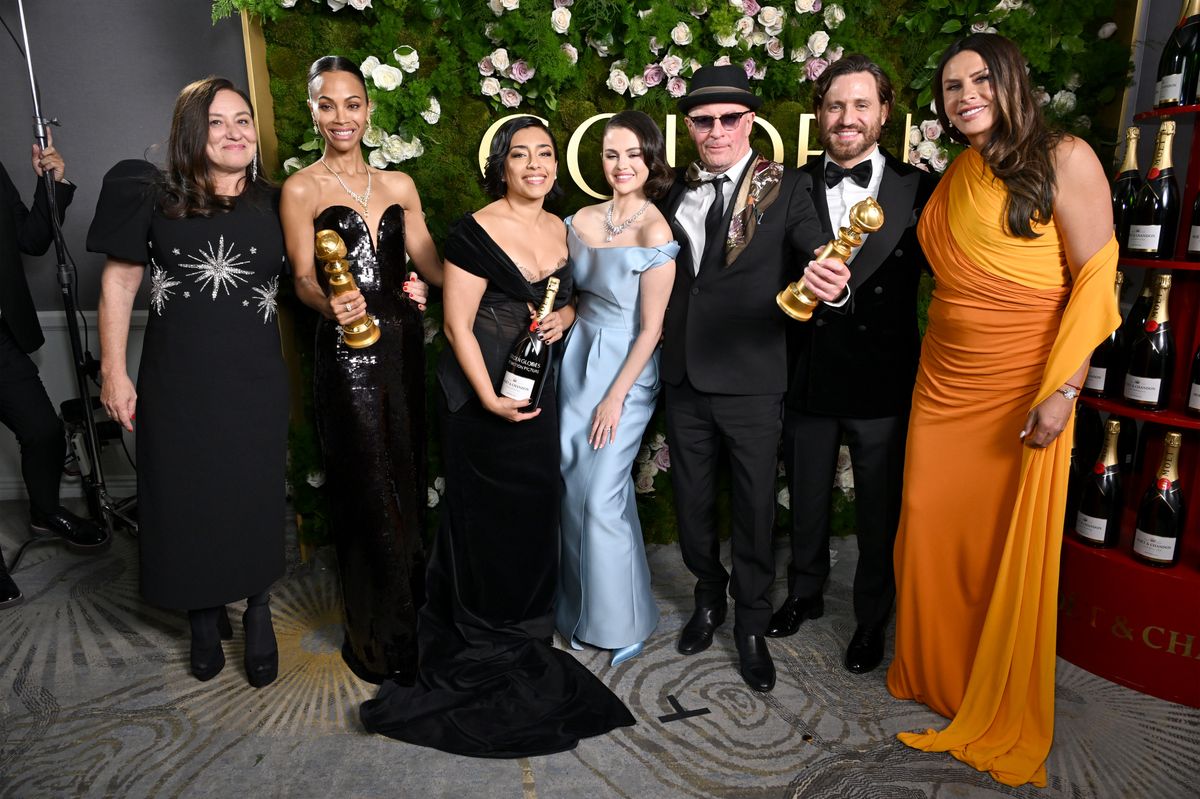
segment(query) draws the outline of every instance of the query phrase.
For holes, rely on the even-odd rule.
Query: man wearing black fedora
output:
[[[742,678],[753,690],[770,691],[775,684],[775,671],[765,639],[771,616],[769,593],[775,575],[772,536],[778,447],[782,430],[782,405],[788,379],[786,328],[792,323],[776,305],[775,294],[803,274],[816,295],[827,302],[845,302],[849,272],[839,260],[810,261],[814,250],[826,242],[810,196],[810,176],[757,155],[750,146],[750,131],[761,99],[751,92],[742,66],[702,66],[693,77],[689,92],[677,103],[699,156],[659,204],[682,245],[665,323],[662,364],[672,476],[683,559],[696,578],[695,611],[681,632],[677,649],[687,656],[707,649],[726,615],[728,592],[735,603],[734,635]],[[732,482],[732,568],[728,573],[720,560],[716,513],[716,463],[722,448],[730,455]]]

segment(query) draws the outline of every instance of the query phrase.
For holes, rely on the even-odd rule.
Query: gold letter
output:
[[[1175,631],[1170,631],[1170,636],[1167,648],[1168,653],[1172,654],[1176,654],[1175,650],[1178,643],[1179,633]],[[1183,657],[1190,657],[1191,655],[1194,636],[1190,634],[1186,636],[1185,643],[1182,654]]]
[[[544,125],[549,126],[548,120],[531,114],[519,113],[505,116],[497,120],[487,129],[480,144],[478,155],[479,166],[482,174],[485,173],[487,160],[494,137],[501,126],[506,122],[512,119],[527,116],[532,116],[540,120]]]
[[[604,113],[595,115],[584,122],[574,131],[569,141],[567,149],[567,162],[569,174],[579,188],[587,194],[595,198],[603,200],[608,198],[608,195],[598,193],[587,186],[580,171],[578,160],[580,143],[583,135],[595,122],[613,117],[616,113]]]
[[[1162,645],[1154,645],[1150,640],[1150,635],[1151,631],[1155,630],[1166,633],[1164,629],[1160,627],[1151,626],[1144,628],[1142,635],[1143,642],[1149,647],[1153,649],[1162,649]]]
[[[773,152],[771,159],[776,162],[782,163],[784,155],[782,138],[778,130],[765,119],[761,117],[755,116],[755,123],[761,125],[767,133],[772,144]]]
[[[811,136],[811,123],[816,120],[816,116],[810,113],[806,113],[801,116],[799,131],[797,161],[796,166],[801,167],[806,164],[810,156],[823,153],[823,150],[819,149],[813,150],[808,148]]]

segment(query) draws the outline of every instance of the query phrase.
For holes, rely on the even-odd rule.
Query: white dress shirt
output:
[[[715,198],[715,184],[705,183],[700,186],[686,190],[675,212],[675,219],[686,231],[691,250],[693,274],[698,274],[706,242],[705,221],[707,213]],[[723,173],[729,179],[722,184],[724,198],[724,209],[728,212],[741,178],[753,155],[753,150],[749,150],[742,158]],[[707,180],[714,174],[701,171],[701,178]]]
[[[835,234],[842,227],[849,226],[849,213],[853,205],[867,198],[877,199],[885,168],[885,158],[877,143],[868,159],[872,165],[872,174],[867,187],[861,187],[847,176],[832,189],[826,188],[826,200],[830,223]],[[860,248],[855,248],[847,262],[849,264],[854,258]],[[824,164],[830,163],[830,158],[827,153],[824,157]],[[865,234],[861,237],[864,243],[870,234]]]

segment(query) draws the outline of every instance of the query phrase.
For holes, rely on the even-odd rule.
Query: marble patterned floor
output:
[[[75,797],[511,797],[525,799],[680,797],[746,799],[905,799],[965,797],[1043,797],[1050,799],[1178,799],[1196,796],[1200,778],[1200,712],[1138,694],[1059,661],[1056,740],[1045,790],[1006,788],[944,755],[918,753],[897,743],[895,732],[939,725],[939,718],[915,703],[894,701],[886,691],[883,669],[857,677],[840,668],[841,652],[853,629],[849,592],[855,556],[853,540],[839,541],[823,619],[806,622],[796,636],[771,644],[779,670],[778,687],[768,696],[751,692],[740,682],[728,623],[708,651],[687,659],[674,652],[675,637],[690,611],[691,584],[674,547],[653,547],[650,557],[662,618],[643,655],[612,669],[605,653],[590,649],[576,655],[627,702],[639,723],[601,738],[585,740],[571,753],[509,761],[473,760],[366,735],[357,721],[356,706],[374,690],[346,671],[337,652],[341,637],[335,576],[324,555],[307,564],[292,563],[273,598],[281,657],[280,680],[264,690],[250,689],[241,670],[240,613],[233,613],[235,640],[226,644],[227,666],[215,680],[200,684],[187,674],[186,622],[181,614],[148,607],[137,596],[136,542],[122,534],[105,555],[84,558],[52,544],[33,547],[15,575],[28,601],[0,614],[0,797],[16,799]],[[23,504],[0,501],[0,543],[8,559],[26,534]],[[671,721],[672,699],[685,710],[707,708],[709,713]]]

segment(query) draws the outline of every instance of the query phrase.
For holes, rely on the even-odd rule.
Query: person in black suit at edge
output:
[[[811,198],[810,176],[757,155],[750,147],[750,131],[761,99],[751,92],[742,66],[703,66],[694,74],[689,93],[677,102],[701,159],[686,170],[660,204],[682,246],[665,321],[662,363],[668,436],[682,556],[696,579],[694,613],[682,631],[676,649],[687,656],[706,650],[727,612],[727,588],[735,603],[734,634],[741,676],[752,689],[766,692],[774,687],[775,671],[764,636],[772,614],[769,593],[775,574],[772,538],[778,446],[782,429],[782,403],[787,384],[786,327],[794,323],[776,306],[775,295],[804,271],[808,284],[821,299],[845,302],[849,272],[839,260],[811,261],[814,250],[825,242]],[[721,565],[715,513],[717,457],[724,446],[732,464],[732,575]]]
[[[804,619],[823,615],[823,589],[830,571],[829,539],[832,493],[840,443],[844,438],[850,449],[854,477],[856,522],[859,556],[852,595],[857,625],[843,663],[851,673],[866,673],[876,668],[883,658],[884,638],[895,596],[892,549],[898,525],[907,423],[920,346],[915,302],[921,269],[927,267],[916,237],[916,219],[936,183],[933,175],[898,161],[877,144],[892,106],[893,90],[887,75],[864,55],[851,55],[834,62],[815,82],[814,105],[825,155],[802,168],[814,182],[813,198],[826,235],[847,224],[850,206],[870,196],[881,204],[885,217],[883,229],[868,235],[850,261],[852,302],[846,313],[833,314],[819,307],[810,323],[788,327],[792,374],[785,403],[784,458],[791,498],[791,562],[788,572],[788,597],[772,618],[768,637],[792,636]]]
[[[54,238],[47,185],[41,178],[44,172],[52,172],[56,206],[61,219],[74,193],[74,185],[65,180],[65,162],[48,138],[46,149],[33,145],[32,166],[39,178],[32,209],[27,209],[6,171],[0,164],[0,421],[16,435],[20,446],[22,474],[30,502],[30,527],[34,533],[59,535],[73,551],[92,552],[104,549],[110,543],[107,531],[67,511],[59,505],[59,486],[65,453],[64,427],[39,377],[37,366],[29,355],[45,342],[26,278],[20,254],[40,255],[46,252]],[[0,609],[17,605],[24,597],[10,576],[0,554]]]

